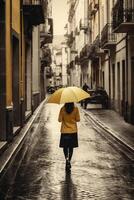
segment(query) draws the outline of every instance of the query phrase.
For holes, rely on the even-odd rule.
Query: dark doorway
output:
[[[105,88],[105,75],[103,70],[102,75],[102,87]]]
[[[17,39],[14,35],[12,38],[13,56],[12,55],[13,68],[12,72],[13,82],[12,86],[13,92],[13,122],[15,127],[21,126],[20,125],[20,111],[19,94],[19,42],[18,37]]]
[[[112,86],[113,92],[113,96],[112,97],[114,101],[115,99],[115,64],[113,64],[112,67]]]
[[[117,108],[120,113],[120,62],[118,62],[117,65],[117,94],[118,100],[117,98],[118,103]]]
[[[130,109],[131,107],[131,113],[130,111],[131,115],[130,118],[131,116],[131,123],[134,124],[134,57],[131,57],[131,87],[130,85],[131,89],[131,105]]]
[[[122,63],[122,116],[124,116],[125,112],[125,60],[123,60]]]

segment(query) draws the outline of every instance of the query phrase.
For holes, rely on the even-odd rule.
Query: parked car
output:
[[[47,91],[50,95],[51,94],[55,92],[55,86],[49,86],[47,87]]]
[[[107,90],[105,90],[101,88],[96,88],[98,89],[93,89],[86,91],[90,94],[90,98],[85,99],[81,104],[83,106],[84,104],[84,108],[86,108],[88,103],[93,104],[101,104],[102,106],[102,108],[108,108],[108,99],[109,101],[108,95],[106,91]]]

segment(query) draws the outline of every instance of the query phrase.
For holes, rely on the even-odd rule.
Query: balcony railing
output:
[[[52,43],[53,39],[53,19],[49,18],[48,18],[46,19],[45,20],[45,24],[42,25],[42,28],[40,32],[40,37],[43,38],[42,44],[44,45],[48,43]]]
[[[103,29],[101,33],[101,48],[106,49],[108,49],[116,45],[116,34],[112,32],[112,24],[111,23],[107,23]]]
[[[94,40],[92,44],[89,45],[88,50],[88,55],[90,59],[98,58],[99,55],[100,57],[104,55],[105,53],[106,52],[102,49],[101,48],[100,43],[101,45],[100,40],[100,36],[98,35],[95,40]]]
[[[99,8],[99,2],[97,0],[89,4],[89,9],[88,7],[89,11],[90,16],[92,16],[96,14]]]
[[[75,67],[75,61],[73,59],[70,63],[70,66],[68,67],[73,68]]]
[[[49,66],[50,67],[46,67],[46,78],[52,78],[53,74],[53,71],[51,67]]]
[[[75,9],[74,9],[76,1],[77,0],[71,0],[71,2],[69,12],[69,17],[68,18],[69,22],[71,22],[74,14],[75,13]]]
[[[77,37],[80,33],[78,27],[76,27],[75,30],[75,34]]]
[[[80,63],[80,58],[77,54],[75,57],[75,64],[79,65]]]
[[[23,5],[39,5],[43,3],[43,0],[23,0]]]
[[[99,1],[98,0],[94,0],[94,7],[95,9],[99,9]]]
[[[95,50],[95,46],[93,44],[89,44],[91,45],[88,45],[88,53],[87,51],[88,58],[92,60],[92,59],[96,57]]]
[[[80,53],[80,62],[82,63],[84,61],[88,60],[88,44],[86,44],[82,49]]]
[[[78,52],[75,48],[71,48],[71,54],[75,54],[75,56]]]
[[[73,43],[73,42],[75,39],[75,34],[72,30],[70,34],[67,34],[67,39],[68,37],[67,42],[68,46],[71,47]]]
[[[113,28],[114,32],[121,33],[134,32],[134,7],[126,7],[124,6],[126,1],[127,0],[118,0],[114,7],[113,8]]]
[[[23,12],[25,17],[26,15],[26,18],[29,22],[29,24],[34,25],[38,25],[42,23],[44,23],[44,12],[45,6],[44,8],[45,3],[44,5],[44,0],[23,0]]]
[[[93,42],[93,45],[99,47],[100,45],[100,36],[98,34]]]
[[[85,32],[88,28],[88,19],[84,18],[86,19],[81,19],[80,22],[80,30],[85,30]]]

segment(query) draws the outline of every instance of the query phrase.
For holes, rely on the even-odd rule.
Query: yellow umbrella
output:
[[[72,87],[74,86],[71,87],[61,88],[55,91],[49,98],[47,102],[48,103],[55,103],[59,104],[73,102],[78,102],[82,100],[90,97],[90,95],[86,92],[80,88],[76,87]]]

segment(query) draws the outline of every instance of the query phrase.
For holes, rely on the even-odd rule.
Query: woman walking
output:
[[[71,103],[65,103],[65,104],[61,109],[59,114],[59,118],[58,121],[61,122],[61,133],[60,144],[59,146],[64,149],[63,150],[66,161],[66,170],[70,172],[71,164],[70,162],[73,154],[73,148],[74,148],[78,147],[78,143],[77,128],[77,122],[81,121],[80,120],[80,117],[78,108],[75,106],[73,102]]]

